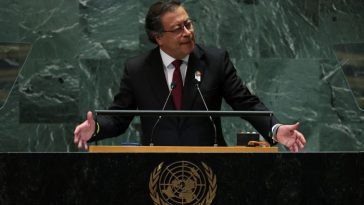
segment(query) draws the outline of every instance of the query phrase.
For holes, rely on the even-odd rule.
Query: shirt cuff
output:
[[[92,137],[96,137],[97,135],[100,131],[100,126],[98,122],[96,120],[95,122],[95,130],[92,136]]]
[[[277,134],[279,127],[283,125],[281,124],[275,124],[272,128],[272,137],[273,141],[278,143]]]

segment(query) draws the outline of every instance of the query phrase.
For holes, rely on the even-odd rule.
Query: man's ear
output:
[[[156,41],[159,46],[162,44],[162,39],[161,41],[162,35],[163,34],[159,34],[157,32],[154,36],[155,41]]]

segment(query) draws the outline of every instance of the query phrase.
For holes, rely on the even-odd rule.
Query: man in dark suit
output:
[[[137,57],[131,59],[126,62],[123,76],[120,85],[120,89],[109,109],[131,110],[135,109],[144,110],[161,110],[163,107],[168,110],[206,110],[206,105],[209,110],[221,110],[222,98],[235,110],[264,111],[268,110],[258,98],[250,93],[248,89],[243,85],[226,51],[221,49],[204,47],[196,44],[192,22],[185,9],[178,1],[159,1],[151,6],[146,17],[145,27],[150,40],[159,46],[154,49]],[[157,117],[141,117],[142,131],[142,144],[147,145],[152,141],[154,145],[199,146],[212,146],[216,140],[218,145],[226,145],[222,134],[220,118],[213,118],[218,138],[214,139],[215,131],[213,124],[208,117],[164,117],[158,122],[158,126],[154,127],[157,121]],[[96,123],[91,112],[88,112],[86,121],[76,127],[74,134],[74,142],[81,148],[87,148],[87,142],[120,135],[127,129],[133,117],[107,116],[99,116]],[[275,118],[261,117],[244,118],[249,121],[269,143],[274,144],[280,142],[292,151],[297,151],[303,148],[306,141],[303,135],[298,131],[298,123],[291,125],[281,125]],[[203,98],[198,93],[195,78],[199,78],[199,85]],[[268,136],[269,131],[273,131],[273,137]]]

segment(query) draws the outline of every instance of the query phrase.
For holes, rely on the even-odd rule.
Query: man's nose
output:
[[[191,35],[191,34],[193,31],[193,29],[188,29],[184,24],[183,29],[183,35]]]

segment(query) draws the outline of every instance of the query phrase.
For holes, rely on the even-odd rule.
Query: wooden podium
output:
[[[89,146],[89,152],[105,152],[128,153],[278,153],[278,147],[246,147],[242,146],[226,147],[218,147],[196,146]]]

